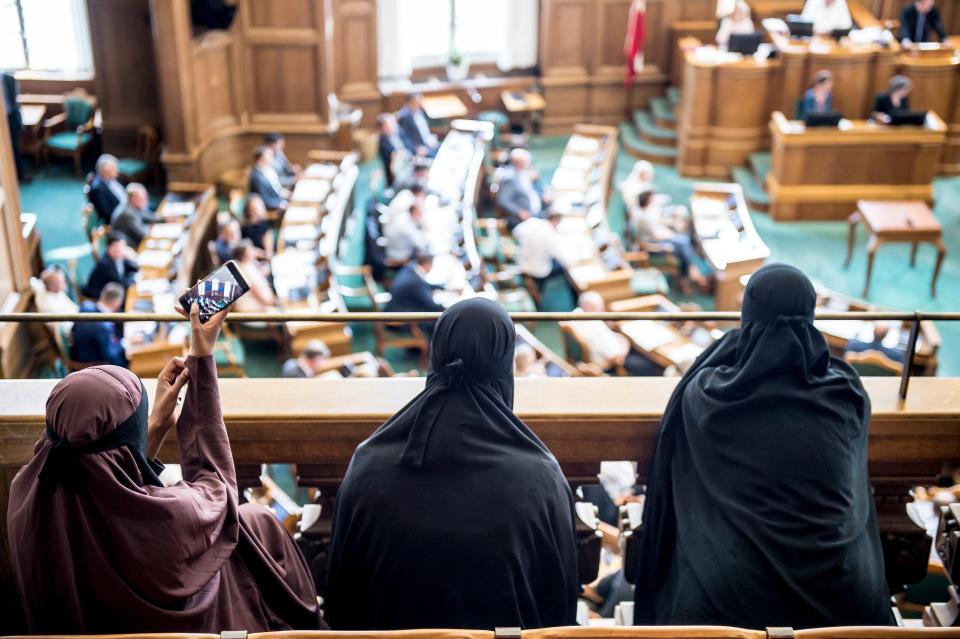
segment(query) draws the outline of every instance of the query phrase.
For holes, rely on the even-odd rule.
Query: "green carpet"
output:
[[[921,247],[916,268],[910,269],[908,245],[883,246],[876,258],[869,302],[901,310],[949,311],[960,308],[960,178],[938,178],[935,182],[936,214],[943,225],[948,254],[940,276],[937,299],[931,298],[928,288],[935,256],[932,247]],[[846,247],[846,224],[842,222],[774,223],[764,213],[754,212],[754,224],[771,250],[771,260],[791,263],[828,287],[854,297],[860,297],[865,275],[865,238],[861,232],[850,268],[842,268]],[[80,215],[83,206],[82,181],[75,178],[70,163],[58,163],[38,174],[33,182],[20,188],[23,211],[39,213],[39,229],[45,257],[55,249],[85,244]],[[943,338],[939,370],[940,376],[960,376],[960,322],[937,324]],[[534,137],[530,147],[545,182],[559,163],[566,137]],[[656,167],[657,188],[682,204],[688,201],[695,181],[680,177],[672,167]],[[260,345],[247,345],[248,375],[257,377],[277,375],[281,363],[271,348]],[[567,287],[559,279],[549,284],[544,294],[544,310],[571,310],[574,302]],[[358,215],[363,216],[369,196],[370,176],[378,167],[376,161],[362,164],[355,201]],[[363,257],[362,218],[353,224],[345,262],[359,265]],[[373,350],[373,333],[370,325],[353,323],[354,350]],[[612,230],[622,232],[626,209],[615,188],[608,213]],[[563,353],[557,325],[539,321],[536,333],[547,345]],[[415,359],[404,352],[388,352],[388,358],[398,373],[416,367]],[[621,151],[616,167],[615,184],[627,176],[634,160]],[[79,277],[83,282],[93,263],[87,256],[78,262]],[[712,298],[697,296],[691,300],[710,310]]]

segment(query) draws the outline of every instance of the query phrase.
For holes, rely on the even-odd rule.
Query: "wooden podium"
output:
[[[788,120],[782,112],[776,112],[770,124],[773,146],[772,168],[767,185],[771,200],[770,215],[775,220],[844,220],[855,210],[859,199],[932,201],[932,179],[936,174],[947,131],[945,124],[934,112],[929,112],[925,127],[910,126],[890,127],[856,119],[838,128],[807,128],[800,122]]]

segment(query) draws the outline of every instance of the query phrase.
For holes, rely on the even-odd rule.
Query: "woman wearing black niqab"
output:
[[[878,529],[867,469],[867,435],[871,405],[856,373],[845,363],[830,356],[825,340],[813,325],[816,294],[809,280],[796,268],[774,263],[755,272],[746,288],[740,329],[731,331],[704,353],[682,379],[665,410],[650,471],[644,514],[644,533],[636,567],[635,620],[637,624],[713,624],[759,629],[776,626],[802,627],[892,624]]]
[[[487,630],[499,626],[531,628],[574,624],[578,591],[572,495],[555,458],[530,429],[513,414],[513,358],[516,329],[503,308],[485,299],[471,299],[454,304],[437,320],[431,346],[430,368],[424,390],[357,448],[337,497],[330,554],[328,621],[336,629],[466,628]]]

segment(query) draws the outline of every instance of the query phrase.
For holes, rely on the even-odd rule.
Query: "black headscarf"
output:
[[[572,494],[556,460],[532,431],[512,413],[515,329],[508,315],[497,304],[481,298],[458,302],[444,313],[435,326],[426,388],[357,449],[337,497],[331,546],[330,583],[327,619],[334,629],[393,629],[430,627],[492,629],[497,626],[545,627],[574,624],[578,588]]]
[[[635,615],[636,624],[712,624],[761,629],[772,626],[808,627],[850,625],[888,625],[892,623],[878,529],[867,469],[867,435],[871,404],[853,368],[831,356],[824,338],[812,324],[817,295],[808,279],[796,268],[774,263],[754,273],[745,291],[740,329],[731,331],[704,353],[682,379],[669,402],[662,421],[649,475],[641,550],[638,554]]]

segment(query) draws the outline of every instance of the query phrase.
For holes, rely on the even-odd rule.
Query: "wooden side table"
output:
[[[931,282],[931,295],[936,297],[936,284],[946,251],[942,238],[942,227],[927,204],[921,201],[881,201],[859,200],[858,210],[849,216],[848,252],[844,267],[849,265],[852,255],[857,223],[862,222],[870,235],[867,247],[867,269],[863,297],[867,296],[876,252],[881,245],[896,242],[912,244],[910,266],[915,266],[917,250],[920,243],[931,243],[936,247],[938,252]]]

